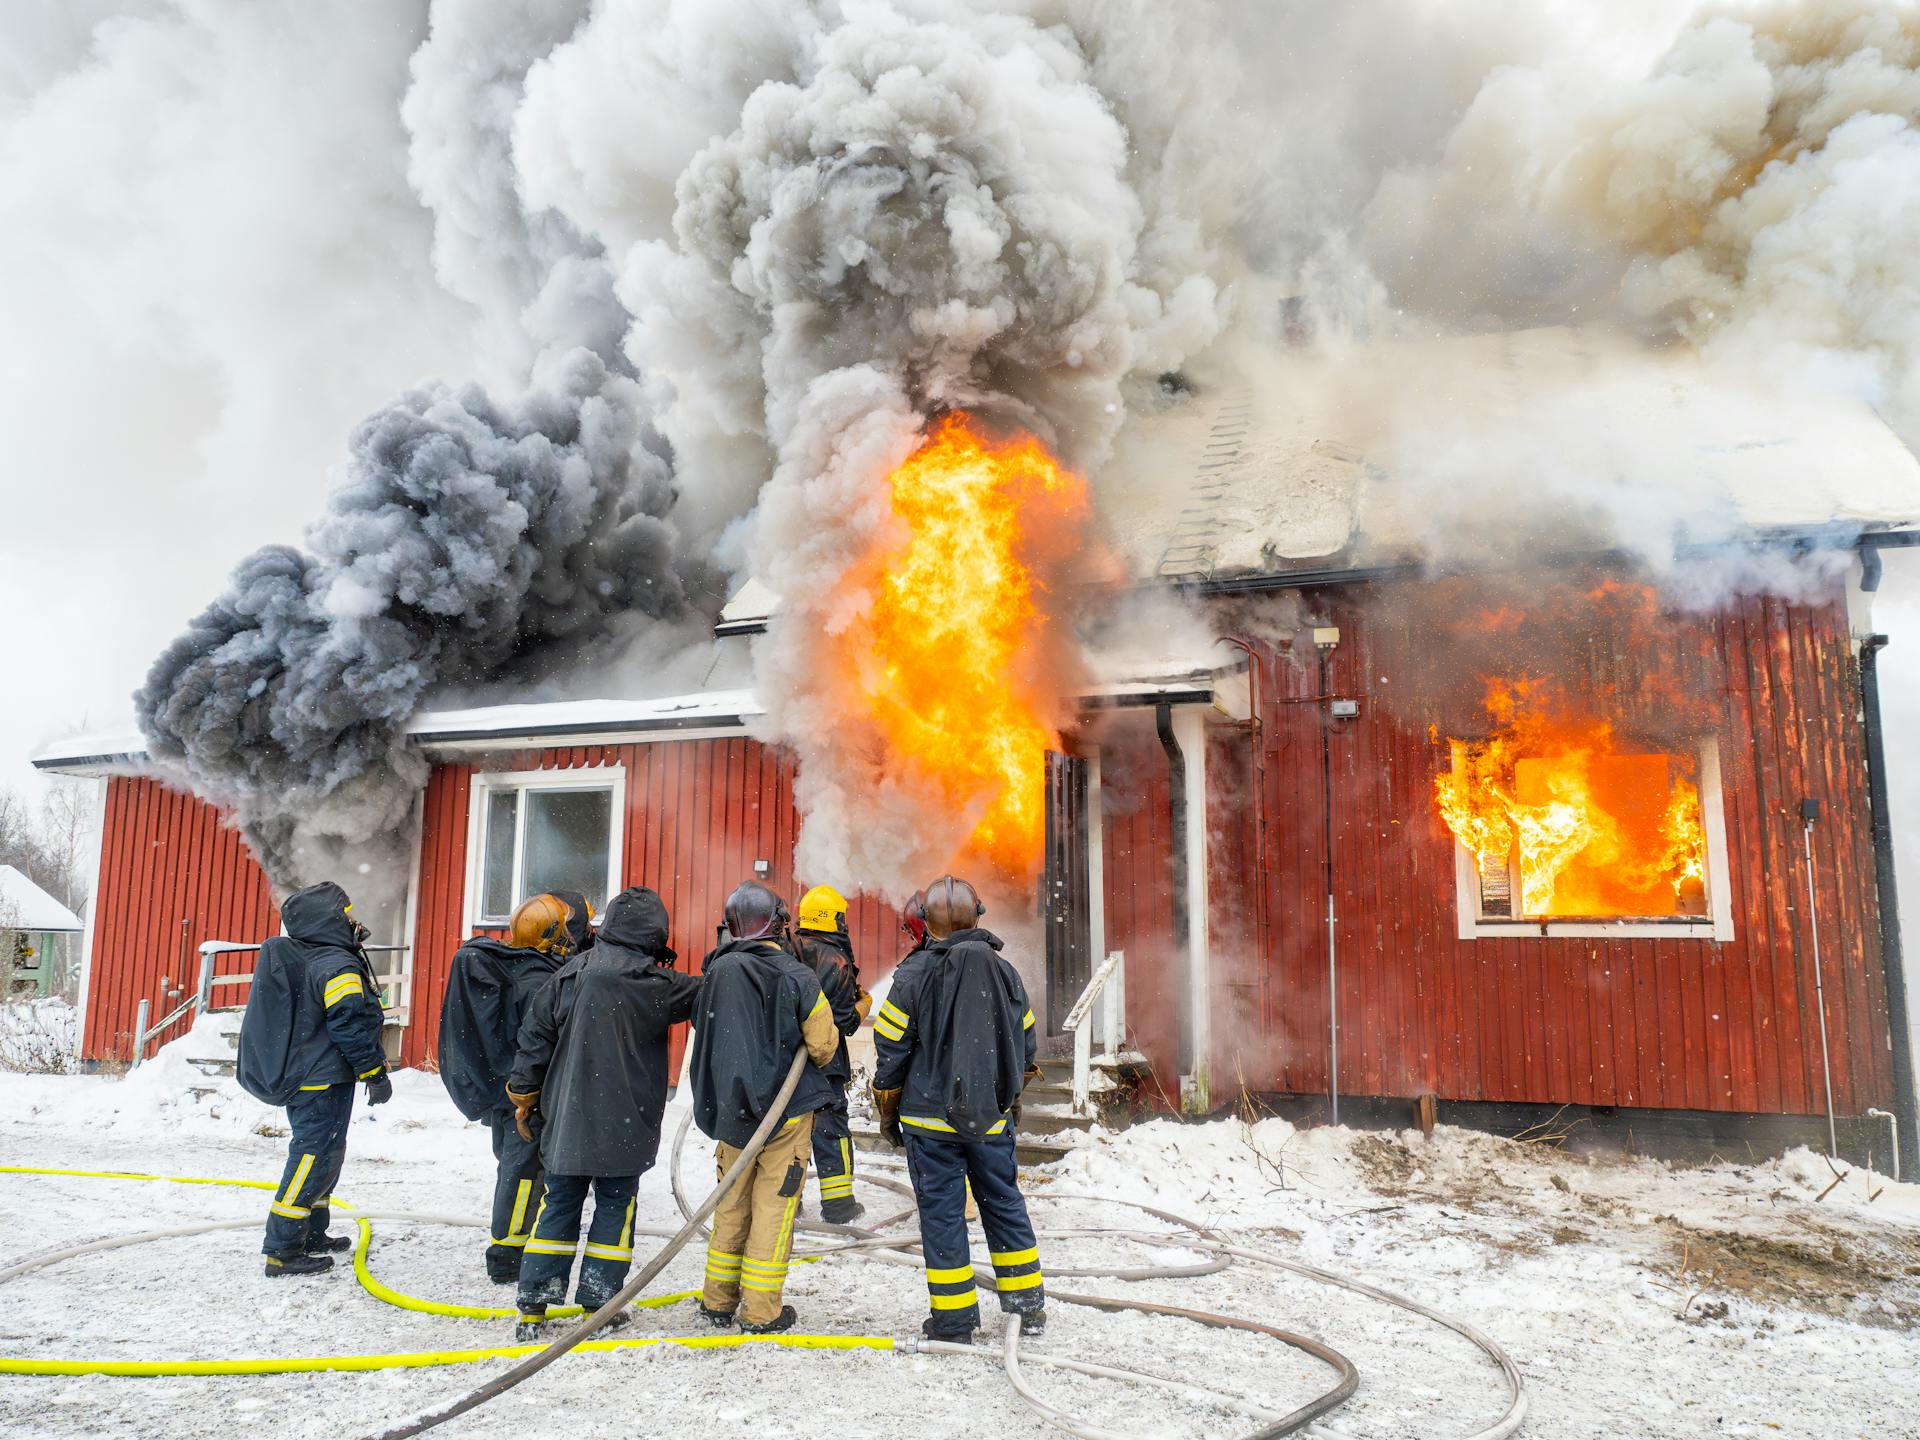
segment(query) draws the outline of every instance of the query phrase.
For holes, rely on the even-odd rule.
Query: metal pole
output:
[[[196,1006],[198,1013],[204,1014],[210,1009],[212,983],[217,951],[204,945],[200,953],[200,966],[196,992]]]
[[[1338,636],[1337,630],[1332,630],[1332,640],[1321,640],[1322,631],[1316,630],[1316,642],[1319,652],[1319,706],[1323,791],[1323,876],[1327,899],[1327,935],[1329,978],[1329,1068],[1330,1124],[1339,1124],[1337,960],[1330,739],[1332,720],[1329,707],[1329,653]]]
[[[1333,895],[1329,893],[1327,903],[1327,918],[1329,973],[1330,1058],[1329,1083],[1331,1110],[1331,1124],[1339,1125],[1339,1093],[1337,1079],[1338,1046],[1337,977],[1337,953],[1335,939],[1335,908]]]
[[[1803,847],[1807,870],[1808,919],[1816,984],[1816,997],[1819,1016],[1824,1090],[1830,1140],[1830,1155],[1838,1159],[1837,1138],[1831,1080],[1827,1014],[1824,1002],[1823,980],[1817,914],[1815,907],[1815,888],[1811,844],[1812,821],[1808,818],[1803,825]]]
[[[130,1068],[137,1068],[143,1057],[143,1051],[147,1035],[147,1026],[150,1010],[150,1000],[142,998],[137,1008],[132,1062]]]

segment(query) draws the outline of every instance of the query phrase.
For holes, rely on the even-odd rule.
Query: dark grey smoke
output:
[[[361,864],[394,887],[404,880],[408,814],[427,767],[401,743],[405,723],[435,686],[529,679],[572,656],[634,614],[668,619],[686,612],[686,592],[673,560],[671,465],[665,442],[639,419],[637,387],[587,350],[576,350],[545,367],[533,393],[514,405],[494,401],[477,387],[422,386],[361,423],[353,434],[347,476],[306,536],[311,553],[270,546],[240,562],[229,586],[156,661],[134,703],[153,758],[233,812],[276,884],[295,886],[333,873],[351,888]]]

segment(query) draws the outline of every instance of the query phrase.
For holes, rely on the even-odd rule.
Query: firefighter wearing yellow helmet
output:
[[[850,1224],[865,1212],[853,1195],[853,1155],[846,1090],[852,1074],[846,1039],[857,1031],[872,1002],[861,984],[847,924],[848,901],[832,886],[818,885],[805,892],[798,907],[796,945],[801,961],[814,970],[841,1037],[833,1058],[823,1069],[833,1088],[833,1098],[815,1114],[812,1146],[821,1199],[821,1218],[830,1224]]]

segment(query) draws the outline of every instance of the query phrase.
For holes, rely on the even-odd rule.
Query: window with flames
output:
[[[1659,748],[1622,741],[1605,722],[1569,726],[1535,720],[1485,739],[1452,741],[1452,769],[1436,778],[1436,806],[1470,866],[1472,895],[1461,894],[1463,915],[1471,901],[1474,921],[1493,930],[1512,923],[1641,921],[1659,924],[1710,925],[1715,865],[1708,810],[1719,805],[1717,755],[1710,744]]]

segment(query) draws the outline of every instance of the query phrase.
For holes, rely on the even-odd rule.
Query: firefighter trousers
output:
[[[496,1161],[496,1180],[492,1205],[490,1239],[486,1257],[490,1271],[517,1272],[542,1198],[542,1170],[537,1131],[533,1142],[521,1139],[510,1111],[490,1117],[493,1151]]]
[[[765,1325],[780,1314],[796,1213],[803,1188],[815,1117],[812,1113],[790,1119],[773,1133],[748,1170],[713,1212],[702,1303],[709,1311],[735,1313],[744,1325]],[[721,1142],[716,1149],[716,1178],[725,1174],[741,1153],[740,1148]]]
[[[823,1207],[852,1199],[854,1171],[849,1109],[844,1086],[838,1086],[834,1099],[814,1112],[814,1123],[811,1143],[814,1168]]]
[[[625,1285],[631,1265],[634,1215],[639,1176],[611,1177],[566,1176],[548,1173],[532,1234],[525,1244],[518,1291],[518,1306],[528,1318],[542,1317],[547,1306],[565,1303],[568,1280],[579,1245],[583,1207],[591,1190],[594,1208],[573,1299],[589,1311],[599,1308]]]
[[[910,1174],[916,1196],[931,1316],[929,1334],[966,1339],[980,1322],[965,1214],[967,1186],[970,1182],[995,1272],[1000,1309],[1014,1314],[1043,1308],[1044,1291],[1035,1237],[1017,1181],[1015,1141],[1012,1130],[974,1142],[933,1135],[909,1128],[905,1132]]]
[[[332,1190],[338,1181],[344,1161],[347,1133],[355,1099],[355,1081],[344,1081],[336,1084],[304,1089],[286,1105],[290,1134],[288,1157],[270,1209],[262,1248],[265,1255],[284,1259],[298,1255],[327,1235]]]

